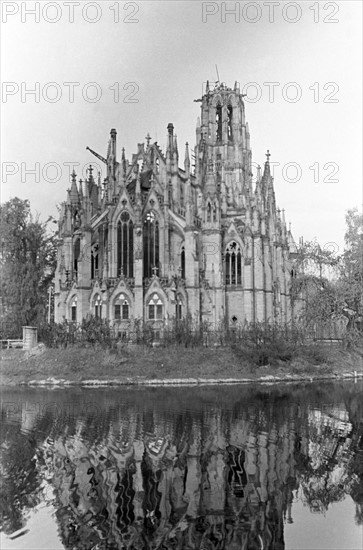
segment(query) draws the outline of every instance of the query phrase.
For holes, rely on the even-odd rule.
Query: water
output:
[[[362,545],[363,493],[363,414],[362,383],[340,382],[294,386],[234,386],[175,388],[68,389],[60,390],[7,389],[2,391],[2,533],[1,548],[14,549],[157,549],[242,549],[246,550],[319,549],[360,549]]]

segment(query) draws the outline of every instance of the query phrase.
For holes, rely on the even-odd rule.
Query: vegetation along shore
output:
[[[167,335],[157,344],[146,339],[133,343],[125,343],[107,339],[107,333],[100,331],[96,342],[95,332],[79,332],[77,338],[70,342],[70,333],[64,332],[68,342],[61,339],[60,335],[56,346],[41,344],[29,351],[16,349],[2,350],[1,361],[2,372],[1,383],[5,385],[36,384],[46,385],[79,384],[87,385],[122,384],[159,384],[232,383],[254,381],[266,382],[280,380],[311,380],[329,378],[359,377],[363,375],[363,346],[356,342],[352,345],[348,342],[318,342],[310,340],[305,341],[298,330],[282,331],[253,326],[238,334],[229,334],[229,342],[225,334],[224,340],[214,334],[208,340],[204,335],[198,339],[189,334],[168,341]],[[106,326],[101,321],[93,320],[92,326]]]

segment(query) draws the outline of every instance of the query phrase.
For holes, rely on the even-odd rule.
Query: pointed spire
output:
[[[200,129],[201,125],[200,117],[198,115],[197,120],[196,128],[199,129]]]
[[[122,170],[121,172],[123,180],[125,181],[126,177],[127,168],[127,164],[125,154],[125,149],[123,146],[122,151],[121,162]]]
[[[167,127],[168,133],[167,140],[166,153],[166,157],[171,156],[173,148],[173,133],[174,127],[172,123],[169,123]]]
[[[70,194],[70,200],[72,205],[77,205],[79,201],[79,197],[78,192],[76,180],[76,174],[74,170],[73,171],[71,175],[72,180]]]
[[[88,170],[89,177],[88,180],[90,182],[94,182],[93,173],[93,168],[91,164],[90,163]]]
[[[174,155],[178,156],[178,150],[177,139],[177,135],[175,134],[173,141],[173,143]]]
[[[264,170],[263,178],[267,178],[271,175],[270,173],[270,169],[269,158],[271,155],[268,149],[266,155],[266,159],[267,159],[265,163]]]
[[[83,190],[82,185],[83,181],[81,178],[79,181],[79,197],[82,202],[83,199]]]
[[[185,154],[184,167],[186,174],[186,175],[189,179],[190,173],[190,164],[189,147],[188,142],[186,142],[185,147]]]
[[[112,128],[110,132],[111,146],[111,153],[115,158],[116,156],[116,139],[117,133],[116,129]]]
[[[206,85],[206,94],[208,94],[210,90],[209,81],[210,80],[207,80]]]
[[[260,183],[261,181],[261,167],[259,164],[257,167],[257,170],[256,183]]]
[[[89,183],[86,179],[84,182],[84,197],[85,199],[89,199]]]

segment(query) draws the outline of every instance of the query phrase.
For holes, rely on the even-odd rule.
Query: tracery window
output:
[[[227,111],[228,117],[228,122],[227,126],[228,138],[229,141],[232,141],[233,137],[232,124],[233,113],[233,109],[232,105],[228,105]]]
[[[80,257],[80,240],[81,239],[77,238],[74,244],[74,253],[73,258],[74,264],[73,262],[74,272],[76,276],[78,272],[78,264]]]
[[[120,219],[117,225],[117,273],[119,277],[122,273],[126,277],[133,278],[133,265],[134,261],[133,254],[133,242],[134,238],[133,233],[133,222],[130,215],[126,210],[121,213]]]
[[[144,222],[143,242],[144,258],[144,278],[151,278],[156,270],[156,274],[160,276],[159,249],[159,223],[155,216],[154,212],[148,212]]]
[[[129,320],[130,316],[130,308],[129,303],[125,294],[121,293],[116,299],[114,303],[114,316],[115,320]]]
[[[163,316],[163,303],[159,296],[155,293],[148,302],[148,319],[151,320],[162,320]]]
[[[184,279],[185,279],[185,249],[186,248],[182,247],[181,252],[181,278]]]
[[[218,103],[216,107],[216,140],[218,141],[222,141],[222,107],[220,103]]]
[[[72,299],[70,307],[71,313],[71,321],[75,322],[77,319],[77,296],[74,296]]]
[[[226,247],[225,262],[225,281],[226,285],[242,285],[242,257],[240,247],[234,240]]]
[[[177,294],[175,300],[176,298],[176,318],[177,320],[181,320],[182,319],[183,307],[183,300],[181,295],[179,294]]]
[[[99,294],[96,294],[93,300],[94,314],[96,318],[101,318],[102,316],[102,302],[101,298]]]
[[[94,243],[91,248],[91,278],[93,279],[98,277],[99,275],[99,245],[96,243]]]

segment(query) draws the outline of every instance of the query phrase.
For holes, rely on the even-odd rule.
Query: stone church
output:
[[[126,331],[138,319],[148,322],[155,331],[172,320],[189,318],[195,326],[205,322],[217,328],[221,323],[236,325],[249,321],[289,322],[292,315],[290,288],[296,246],[285,221],[284,211],[277,208],[268,152],[263,171],[258,166],[254,184],[252,180],[252,158],[249,128],[245,118],[245,105],[237,82],[233,89],[220,82],[211,86],[207,83],[203,98],[194,101],[201,102],[201,117],[197,120],[195,149],[190,152],[187,142],[180,160],[177,139],[172,122],[167,125],[167,143],[165,152],[147,135],[145,143],[138,144],[136,152],[128,160],[122,148],[121,159],[117,159],[116,130],[112,129],[106,158],[89,149],[104,164],[107,175],[104,180],[89,167],[86,180],[77,182],[74,171],[66,202],[62,203],[60,215],[58,261],[55,279],[55,322],[64,320],[79,322],[89,314],[109,319],[118,331]]]

